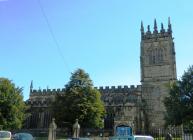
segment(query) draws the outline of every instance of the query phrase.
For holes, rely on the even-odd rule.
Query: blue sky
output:
[[[47,0],[0,0],[0,77],[5,77],[10,79],[18,86],[24,88],[23,93],[25,100],[29,98],[29,86],[32,79],[34,84],[34,89],[55,88],[62,88],[68,82],[72,72],[78,68],[84,69],[90,76],[95,86],[140,85],[140,63],[139,59],[140,51],[140,24],[142,19],[145,27],[150,24],[152,30],[154,20],[156,17],[159,29],[162,21],[166,29],[168,17],[170,17],[172,26],[176,52],[177,74],[179,78],[192,62],[193,58],[193,1],[191,0],[138,0]],[[49,26],[50,26],[53,34],[51,34]],[[42,13],[41,4],[44,11]],[[47,17],[48,25],[46,21]]]

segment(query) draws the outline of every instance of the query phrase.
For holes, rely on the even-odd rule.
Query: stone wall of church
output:
[[[135,87],[133,85],[129,87],[127,86],[120,86],[114,87],[116,86],[108,87],[109,86],[103,87],[95,88],[99,90],[101,94],[101,98],[104,102],[107,113],[106,117],[105,115],[105,120],[108,121],[111,123],[106,125],[107,128],[112,128],[117,124],[126,123],[136,127],[139,127],[140,117],[138,111],[139,111],[138,107],[141,100],[141,86],[139,85]],[[30,97],[28,101],[27,102],[31,107],[31,112],[32,114],[28,120],[26,124],[26,127],[31,128],[44,128],[48,127],[49,122],[51,121],[52,115],[49,111],[49,105],[54,101],[56,93],[57,94],[65,94],[65,90],[64,88],[62,89],[55,89],[31,90],[30,93]]]
[[[113,128],[121,124],[126,124],[133,127],[133,128],[138,129],[143,126],[140,124],[142,123],[140,106],[141,100],[141,86],[139,85],[135,87],[134,85],[130,86],[131,87],[125,86],[123,87],[119,86],[116,88],[115,86],[111,87],[99,88],[99,90],[102,94],[102,100],[104,101],[106,110],[107,112],[107,118],[109,117],[113,119],[114,121],[114,123],[112,127],[110,128]]]

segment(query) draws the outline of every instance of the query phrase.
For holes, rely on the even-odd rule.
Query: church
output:
[[[141,85],[122,86],[102,87],[96,87],[101,93],[101,98],[105,105],[106,113],[107,113],[104,119],[104,127],[107,129],[112,129],[119,125],[126,125],[131,126],[134,130],[156,128],[163,128],[165,123],[164,119],[165,109],[163,102],[164,98],[168,95],[169,90],[167,85],[171,82],[176,80],[176,69],[175,48],[172,33],[172,27],[170,22],[170,18],[168,18],[168,26],[166,30],[161,22],[161,26],[159,31],[155,19],[154,22],[153,32],[150,28],[150,25],[148,25],[146,31],[142,22],[141,23],[141,32],[140,53]],[[26,103],[31,106],[30,110],[31,116],[28,117],[25,124],[25,128],[48,128],[53,116],[49,110],[49,106],[54,100],[56,94],[65,94],[65,89],[47,89],[39,90],[33,89],[33,86],[31,84],[30,91],[30,96]]]

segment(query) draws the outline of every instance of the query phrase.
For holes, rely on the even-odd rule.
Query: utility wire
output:
[[[57,50],[59,54],[62,59],[64,64],[67,69],[67,70],[70,74],[70,71],[68,66],[66,62],[63,54],[60,48],[60,46],[53,31],[52,27],[45,12],[45,11],[41,2],[41,0],[37,0],[43,16],[45,20],[49,30],[51,36],[55,44]]]

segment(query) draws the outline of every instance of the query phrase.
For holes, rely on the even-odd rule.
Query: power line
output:
[[[43,16],[45,20],[48,27],[48,29],[53,40],[55,44],[57,50],[59,54],[62,59],[64,64],[70,74],[70,72],[69,68],[66,62],[63,54],[60,48],[60,46],[53,31],[52,27],[45,12],[42,4],[40,0],[37,0],[40,8]]]

